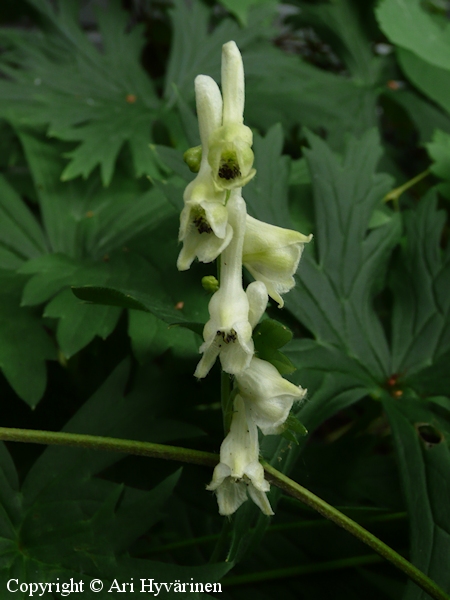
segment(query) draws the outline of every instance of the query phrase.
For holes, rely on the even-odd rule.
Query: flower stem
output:
[[[218,461],[218,455],[201,451],[159,444],[90,435],[47,431],[19,429],[0,427],[0,440],[7,441],[69,446],[91,449],[113,451],[121,453],[160,458],[214,467]],[[264,461],[262,463],[269,481],[290,495],[306,504],[325,517],[346,530],[386,559],[403,572],[435,600],[450,600],[449,596],[433,581],[399,554],[357,523],[308,490],[286,476]]]

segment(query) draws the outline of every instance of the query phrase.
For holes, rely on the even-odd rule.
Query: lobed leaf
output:
[[[379,320],[372,307],[375,286],[379,286],[391,252],[400,235],[399,217],[393,213],[387,223],[368,231],[372,215],[391,185],[391,177],[374,173],[381,153],[376,132],[372,130],[366,133],[361,140],[350,139],[342,160],[331,152],[324,142],[311,134],[307,134],[311,148],[305,150],[313,184],[315,200],[315,247],[317,259],[309,248],[305,251],[296,280],[298,285],[286,296],[286,306],[313,334],[320,344],[331,344],[345,351],[351,358],[355,359],[376,379],[382,379],[388,375],[390,370],[388,345]]]
[[[44,19],[44,34],[38,35],[6,30],[0,31],[0,39],[11,48],[3,59],[0,68],[12,81],[0,81],[0,114],[12,121],[34,127],[47,126],[49,134],[62,140],[79,143],[75,149],[65,153],[71,160],[62,173],[63,180],[70,180],[81,175],[85,178],[99,165],[103,185],[110,185],[118,153],[126,142],[130,145],[136,175],[158,176],[158,169],[148,145],[151,141],[151,123],[158,117],[159,105],[152,83],[140,65],[140,56],[144,43],[141,28],[135,28],[131,33],[125,33],[128,23],[128,15],[121,10],[119,2],[111,2],[107,10],[97,12],[103,52],[99,51],[88,39],[78,24],[78,3],[74,0],[59,2],[55,11],[48,1],[31,0],[32,4]]]
[[[406,211],[404,215],[405,229],[407,237],[400,256],[395,265],[390,281],[394,294],[394,302],[392,318],[392,370],[416,390],[430,394],[447,393],[449,380],[446,365],[450,356],[450,248],[442,250],[440,246],[441,233],[445,222],[445,213],[437,210],[437,199],[435,193],[431,192],[419,202],[416,210]]]

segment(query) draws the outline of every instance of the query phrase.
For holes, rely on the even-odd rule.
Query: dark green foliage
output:
[[[261,221],[314,234],[299,264],[295,288],[285,295],[284,311],[271,304],[253,334],[257,355],[309,392],[301,405],[295,405],[282,435],[261,438],[261,457],[366,526],[449,592],[450,526],[448,504],[450,489],[450,253],[448,219],[450,188],[450,54],[448,18],[438,2],[387,0],[363,3],[356,0],[211,2],[175,0],[171,3],[67,0],[0,2],[0,350],[2,426],[53,430],[154,442],[218,452],[223,437],[218,367],[201,383],[193,377],[210,295],[201,286],[202,277],[216,274],[214,265],[195,263],[188,272],[177,272],[179,214],[185,186],[194,176],[183,161],[183,152],[199,143],[194,98],[194,77],[201,73],[220,81],[221,45],[233,38],[242,51],[246,75],[245,123],[253,128],[256,177],[242,190],[250,214]],[[218,517],[215,496],[205,490],[212,473],[203,467],[69,447],[42,447],[0,443],[0,598],[9,578],[29,583],[100,579],[106,584],[102,593],[84,592],[84,598],[123,598],[127,595],[107,588],[116,580],[123,583],[142,578],[223,583],[221,598],[352,599],[425,600],[429,597],[357,541],[272,485],[269,497],[276,516],[269,520],[249,501],[229,520]],[[390,204],[386,194],[429,168],[430,174]],[[193,591],[189,597],[220,597]],[[173,590],[160,596],[178,598]],[[44,598],[62,598],[53,591]]]

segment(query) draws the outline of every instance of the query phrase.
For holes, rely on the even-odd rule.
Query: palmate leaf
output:
[[[292,228],[292,222],[289,212],[287,196],[288,190],[289,157],[281,155],[284,141],[282,127],[278,124],[269,129],[264,138],[255,133],[254,139],[255,167],[257,171],[257,175],[243,190],[249,213],[262,221],[282,227]]]
[[[150,292],[160,298],[164,297],[156,271],[149,262],[137,254],[129,251],[126,245],[135,237],[152,230],[167,216],[174,212],[161,193],[154,189],[147,191],[148,184],[143,185],[126,172],[120,171],[115,174],[113,188],[104,190],[98,177],[94,176],[86,183],[80,180],[66,183],[59,182],[59,174],[62,167],[60,155],[61,145],[46,142],[39,136],[20,129],[19,135],[27,156],[37,191],[44,227],[52,254],[41,254],[36,251],[30,256],[31,260],[21,265],[24,273],[33,275],[27,286],[23,299],[24,305],[35,305],[50,301],[44,315],[59,319],[56,337],[64,355],[70,357],[86,345],[97,335],[105,338],[113,331],[121,310],[109,307],[95,307],[80,303],[70,292],[69,286],[93,284],[138,287],[144,292]],[[0,240],[9,240],[11,235],[9,228],[4,232],[0,229]],[[25,251],[31,245],[23,243]]]
[[[173,33],[173,42],[167,70],[164,95],[171,102],[176,102],[176,88],[183,98],[192,99],[194,92],[193,80],[200,73],[211,75],[216,81],[220,81],[220,63],[221,45],[233,39],[242,51],[255,40],[270,38],[273,29],[267,25],[273,17],[275,11],[273,2],[265,2],[251,10],[251,16],[248,27],[242,28],[232,19],[224,19],[211,33],[209,29],[210,11],[202,2],[195,2],[190,6],[181,0],[175,0],[172,13]]]
[[[287,128],[300,124],[313,129],[325,129],[328,141],[332,147],[341,150],[344,145],[345,135],[351,133],[359,137],[369,128],[376,126],[376,103],[379,92],[378,84],[364,83],[319,69],[303,61],[297,57],[287,55],[277,48],[260,44],[243,51],[246,76],[246,106],[245,117],[248,124],[265,130],[269,124],[280,122]],[[322,93],[325,88],[327,93]]]
[[[26,277],[18,275],[11,271],[0,270],[0,367],[9,383],[20,397],[33,407],[37,404],[44,392],[47,378],[45,360],[56,358],[55,348],[50,337],[45,331],[40,318],[29,309],[20,307],[20,300]]]
[[[21,269],[21,273],[32,275],[23,292],[22,305],[27,306],[39,305],[50,300],[44,311],[44,316],[59,318],[56,337],[61,350],[66,357],[70,357],[86,345],[97,335],[106,338],[113,330],[120,315],[120,309],[110,306],[91,306],[79,302],[70,291],[69,286],[97,285],[99,284],[133,288],[137,285],[156,297],[156,302],[165,303],[166,297],[160,287],[160,282],[157,271],[142,257],[133,253],[120,253],[111,254],[107,261],[81,260],[72,259],[60,254],[45,255],[27,263]]]
[[[411,559],[414,565],[424,572],[446,591],[450,590],[450,578],[446,558],[450,552],[450,521],[448,509],[448,498],[450,490],[450,451],[448,443],[450,431],[450,424],[448,411],[445,420],[432,402],[419,401],[406,392],[398,402],[386,395],[383,398],[383,405],[389,420],[396,448],[402,485],[409,511],[411,543]],[[428,594],[409,582],[404,600],[427,600]]]
[[[168,215],[173,214],[173,209],[161,193],[154,189],[149,189],[149,184],[135,179],[126,169],[121,169],[116,173],[111,188],[103,189],[100,178],[94,174],[86,183],[80,180],[64,183],[59,180],[59,175],[63,166],[61,155],[65,146],[58,143],[51,143],[40,135],[19,128],[18,132],[32,175],[37,192],[43,225],[52,253],[62,253],[72,258],[87,257],[101,259],[108,253],[124,247],[132,239],[153,229]]]
[[[342,161],[332,153],[324,142],[312,135],[308,136],[311,148],[305,150],[313,185],[315,201],[315,222],[314,241],[317,259],[310,249],[306,250],[302,259],[297,277],[297,285],[286,297],[286,306],[313,334],[319,343],[334,345],[358,362],[376,380],[381,381],[390,374],[389,350],[381,324],[373,309],[373,295],[381,287],[390,252],[399,239],[400,225],[398,215],[392,214],[385,224],[368,231],[372,215],[391,185],[390,176],[374,173],[381,153],[377,134],[373,130],[366,133],[361,140],[350,139]]]
[[[0,263],[3,268],[16,269],[27,259],[36,257],[43,253],[47,252],[47,244],[42,230],[36,220],[20,197],[3,176],[0,176]]]
[[[57,10],[47,1],[29,0],[44,19],[45,31],[43,35],[22,33],[12,30],[1,30],[0,39],[10,50],[4,54],[0,69],[13,81],[0,81],[0,114],[8,119],[32,126],[46,125],[50,135],[72,142],[80,142],[76,148],[65,155],[72,159],[63,171],[62,178],[67,181],[81,175],[87,177],[96,166],[100,166],[103,185],[108,185],[111,181],[116,159],[124,143],[129,142],[136,174],[158,176],[158,170],[153,155],[148,146],[151,140],[151,125],[159,111],[159,103],[151,82],[140,64],[140,56],[144,43],[141,29],[135,28],[131,33],[124,33],[128,23],[128,15],[120,9],[120,2],[110,2],[107,10],[97,12],[103,52],[96,49],[78,25],[79,3],[75,0],[59,1]]]
[[[443,251],[440,246],[441,233],[446,219],[445,212],[436,210],[437,202],[435,193],[431,192],[421,200],[416,210],[406,211],[404,216],[405,228],[407,236],[405,245],[392,273],[390,283],[394,293],[394,303],[392,321],[392,370],[404,381],[418,392],[428,394],[447,394],[450,383],[448,364],[450,357],[450,245]]]

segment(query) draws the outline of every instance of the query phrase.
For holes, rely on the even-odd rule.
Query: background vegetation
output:
[[[253,128],[257,175],[245,190],[250,213],[263,221],[315,235],[301,262],[296,287],[286,298],[285,310],[269,307],[268,314],[287,325],[295,335],[284,350],[297,369],[289,379],[308,388],[308,399],[297,415],[310,432],[296,443],[277,436],[265,437],[261,452],[266,460],[367,527],[450,592],[450,449],[450,247],[447,242],[450,182],[450,6],[447,0],[359,2],[355,0],[274,2],[270,0],[160,1],[3,0],[0,5],[0,350],[1,426],[93,434],[173,444],[217,453],[222,439],[219,367],[200,384],[193,377],[201,338],[193,331],[167,323],[206,322],[208,295],[200,285],[201,276],[214,274],[214,265],[195,265],[185,274],[176,271],[178,221],[183,189],[192,176],[181,157],[185,149],[199,143],[193,98],[193,78],[201,72],[219,80],[221,44],[234,39],[243,53],[247,84],[246,123]],[[277,515],[268,520],[248,501],[229,522],[218,515],[215,497],[204,489],[212,476],[209,468],[90,450],[9,443],[0,447],[0,589],[13,577],[26,581],[154,578],[158,581],[223,581],[222,598],[286,599],[425,600],[429,596],[347,533],[273,487],[269,497]],[[140,310],[82,303],[70,289],[88,285],[104,286],[131,294]],[[118,593],[86,594],[84,598],[122,598]]]

